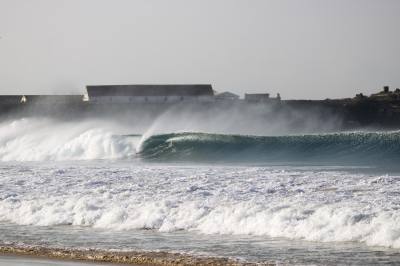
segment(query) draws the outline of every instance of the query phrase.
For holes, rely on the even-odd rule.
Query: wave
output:
[[[134,156],[136,152],[136,144],[133,138],[115,135],[110,128],[95,121],[91,122],[61,122],[45,119],[22,119],[9,122],[4,122],[0,124],[0,161],[45,161],[82,160],[109,159],[120,159]]]
[[[400,248],[400,214],[395,211],[383,211],[373,212],[340,204],[325,205],[301,204],[285,204],[282,198],[282,204],[257,204],[251,201],[236,203],[220,203],[215,206],[209,206],[199,201],[191,201],[187,202],[166,200],[143,202],[139,203],[132,201],[127,202],[121,198],[119,202],[100,197],[94,198],[87,196],[75,197],[26,200],[21,202],[0,201],[0,222],[10,222],[22,225],[44,226],[67,225],[82,226],[102,229],[119,230],[150,229],[162,232],[193,231],[202,234],[240,235],[253,235],[326,242],[337,242],[350,241],[366,243],[367,245]]]
[[[21,119],[8,122],[0,123],[0,161],[45,161],[115,159],[137,159],[147,161],[223,162],[252,162],[257,163],[280,162],[302,162],[364,163],[390,164],[396,162],[400,159],[400,132],[362,132],[304,135],[270,136],[261,136],[218,134],[191,132],[153,135],[120,135],[116,125],[98,121],[64,122],[42,119]]]
[[[362,162],[389,163],[398,161],[400,157],[400,132],[379,132],[372,133],[355,132],[351,133],[318,134],[310,135],[270,136],[251,136],[196,133],[179,133],[165,134],[152,136],[142,143],[140,155],[143,159],[165,161],[238,161],[259,162],[294,161],[305,162],[309,161],[334,162],[349,162],[353,163]]]

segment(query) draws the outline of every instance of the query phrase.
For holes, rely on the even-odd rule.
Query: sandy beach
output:
[[[25,265],[60,265],[64,266],[69,265],[81,265],[84,263],[88,265],[113,265],[118,264],[141,265],[252,265],[249,263],[244,263],[226,258],[202,257],[198,257],[176,253],[162,252],[120,252],[97,250],[88,250],[70,249],[56,248],[34,247],[26,247],[0,246],[0,265],[10,265],[14,266]],[[275,265],[273,264],[262,264],[265,265]]]
[[[9,255],[0,255],[0,266],[27,266],[25,265],[34,266],[75,266],[79,265],[96,266],[111,266],[116,264],[103,263],[78,261],[60,260],[55,259],[39,258],[31,257],[27,256]]]

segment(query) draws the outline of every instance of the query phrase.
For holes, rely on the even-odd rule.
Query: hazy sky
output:
[[[0,0],[0,93],[7,94],[58,93],[82,93],[87,84],[162,83],[211,83],[218,92],[227,90],[241,94],[245,92],[280,92],[283,98],[330,98],[351,96],[360,91],[369,94],[386,84],[395,87],[400,87],[400,0],[196,0]]]

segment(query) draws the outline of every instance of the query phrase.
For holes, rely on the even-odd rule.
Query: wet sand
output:
[[[140,252],[132,251],[128,252],[118,251],[109,251],[89,249],[89,250],[38,247],[27,247],[5,246],[0,246],[0,260],[0,266],[2,262],[10,262],[6,265],[20,266],[21,265],[32,265],[36,266],[43,265],[60,265],[64,266],[71,265],[77,265],[77,260],[81,264],[84,262],[109,263],[114,264],[147,265],[235,265],[253,265],[249,263],[245,263],[227,258],[205,257],[186,255],[177,253],[161,252]],[[40,260],[35,259],[29,260],[29,258],[39,258]],[[262,265],[276,265],[272,263]],[[56,259],[54,261],[48,259]],[[24,261],[29,263],[22,263]]]
[[[102,263],[90,262],[62,260],[53,259],[39,258],[25,256],[5,255],[0,255],[0,266],[56,266],[76,266],[80,265],[87,266],[114,266],[117,264]]]

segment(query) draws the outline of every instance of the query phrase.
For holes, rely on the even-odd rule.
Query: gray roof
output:
[[[226,91],[228,92],[223,92],[216,95],[216,97],[226,97],[239,98],[240,96],[231,92]]]
[[[88,97],[105,96],[212,96],[213,94],[212,86],[205,84],[190,84],[186,85],[182,84],[176,85],[168,84],[170,85],[109,85],[87,86]]]

